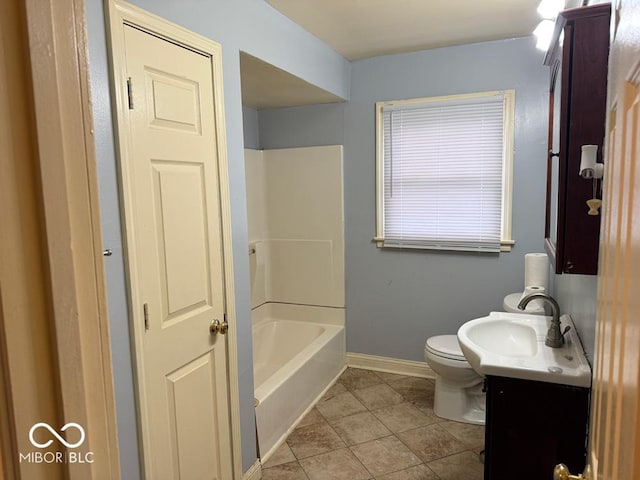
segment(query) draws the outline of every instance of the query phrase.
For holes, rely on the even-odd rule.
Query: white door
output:
[[[129,181],[125,204],[129,267],[132,274],[132,304],[137,340],[137,367],[146,479],[225,480],[233,479],[228,398],[226,336],[210,333],[210,323],[215,320],[224,321],[224,294],[219,187],[217,163],[218,155],[215,123],[211,58],[125,24],[124,37],[129,94],[127,153],[122,168],[127,170]]]

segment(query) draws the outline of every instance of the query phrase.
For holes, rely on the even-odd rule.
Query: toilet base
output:
[[[481,378],[478,384],[462,389],[459,385],[452,385],[441,377],[440,375],[436,375],[436,381],[434,401],[434,412],[436,416],[447,419],[465,423],[480,425],[484,425],[486,413],[485,409],[486,401],[486,395],[483,391],[483,381]]]

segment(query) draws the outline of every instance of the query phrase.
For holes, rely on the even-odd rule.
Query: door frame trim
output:
[[[122,30],[122,25],[129,25],[209,57],[211,61],[213,79],[214,109],[218,147],[218,173],[220,193],[220,208],[222,228],[222,245],[225,292],[225,310],[229,326],[227,336],[227,375],[229,386],[230,423],[234,478],[242,478],[242,466],[239,396],[237,337],[232,240],[230,196],[225,119],[222,65],[222,47],[217,43],[171,22],[121,0],[108,0],[107,17],[108,26],[107,30],[109,55],[112,68],[111,81],[113,92],[113,107],[116,113],[116,140],[120,186],[120,195],[123,200],[123,208],[127,209],[131,192],[127,191],[132,185],[126,168],[128,133],[128,126],[125,121],[128,100],[126,88],[124,40]],[[145,446],[148,442],[148,429],[143,420],[147,414],[145,393],[139,380],[143,363],[142,357],[143,323],[139,313],[132,310],[130,302],[129,312],[133,333],[132,347],[135,359],[136,397],[138,412],[138,425],[140,433],[140,451],[144,471],[150,471],[150,456],[145,453]],[[125,255],[129,301],[137,297],[137,287],[135,259]],[[123,215],[125,238],[125,247],[132,244],[132,230],[127,227]]]
[[[16,54],[0,58],[0,84],[19,75],[23,80],[17,92],[21,102],[20,113],[3,110],[4,117],[14,114],[13,122],[0,122],[0,127],[10,140],[3,150],[1,183],[5,186],[0,216],[11,233],[1,236],[0,245],[12,262],[0,262],[0,278],[4,279],[2,312],[4,336],[1,340],[9,383],[2,386],[3,395],[10,394],[13,411],[3,412],[2,430],[3,448],[10,441],[14,449],[28,447],[27,432],[34,422],[45,420],[57,426],[69,422],[80,423],[86,433],[83,449],[93,452],[95,463],[38,466],[5,458],[13,463],[13,472],[3,469],[0,473],[14,473],[17,478],[120,479],[108,320],[106,302],[95,154],[89,84],[84,0],[9,1],[10,15],[25,32],[10,51]],[[16,166],[21,166],[18,183],[10,184]],[[30,74],[22,78],[23,64]],[[38,303],[38,310],[28,307]],[[10,208],[21,204],[21,210]]]

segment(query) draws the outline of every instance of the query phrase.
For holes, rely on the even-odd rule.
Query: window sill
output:
[[[427,245],[408,245],[386,244],[384,238],[375,237],[373,240],[378,248],[408,249],[448,251],[465,251],[483,253],[499,253],[495,251],[484,250],[480,248],[476,249],[472,248],[438,247]],[[502,240],[500,243],[500,248],[499,252],[509,252],[512,250],[512,246],[516,243],[514,240]]]

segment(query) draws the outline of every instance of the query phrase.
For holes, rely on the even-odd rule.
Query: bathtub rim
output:
[[[284,373],[286,366],[294,363],[294,361],[309,356],[309,352],[315,353],[326,343],[329,338],[339,334],[340,330],[344,331],[346,345],[345,309],[340,307],[292,304],[277,302],[267,302],[251,310],[252,329],[252,343],[254,329],[261,324],[279,320],[313,324],[321,326],[326,330],[302,350],[283,365],[271,376],[259,386],[254,383],[254,399],[260,402],[269,396],[286,377]],[[274,378],[279,379],[277,383]]]
[[[335,325],[320,324],[309,322],[304,322],[310,325],[318,326],[322,327],[324,331],[310,343],[280,367],[260,385],[254,385],[254,401],[262,402],[266,398],[270,396],[275,390],[279,386],[290,376],[291,370],[291,365],[300,365],[318,353],[330,340],[344,331],[344,327]],[[288,322],[292,320],[270,319],[266,321],[281,321]],[[346,364],[346,351],[345,353],[345,366]]]

